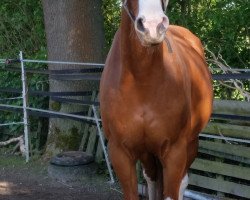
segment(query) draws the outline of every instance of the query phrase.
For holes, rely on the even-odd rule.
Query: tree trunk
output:
[[[103,52],[104,46],[104,38],[103,19],[101,9],[101,5],[102,1],[98,0],[43,0],[43,5],[45,25],[46,35],[47,39],[48,57],[49,60],[67,61],[86,62],[97,62],[102,63],[104,60]],[[46,155],[49,157],[64,150],[78,150],[84,126],[84,123],[77,122],[70,120],[55,119],[51,118],[49,125],[49,131],[46,149]],[[50,80],[50,92],[73,91],[96,90],[97,84],[90,81],[60,81]],[[70,113],[83,111],[85,108],[83,106],[64,104],[58,102],[50,101],[50,109],[57,111]],[[55,65],[49,65],[49,70],[72,69],[83,68],[83,66]],[[83,99],[82,97],[77,99]]]

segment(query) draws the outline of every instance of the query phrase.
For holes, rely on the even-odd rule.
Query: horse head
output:
[[[169,20],[167,16],[165,15],[165,11],[168,4],[168,0],[124,0],[123,5],[124,9],[128,12],[127,13],[133,21],[135,30],[140,41],[143,46],[150,46],[155,45],[160,43],[164,40],[166,32],[168,28],[169,24]]]

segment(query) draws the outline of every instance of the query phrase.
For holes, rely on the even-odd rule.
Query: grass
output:
[[[31,172],[37,172],[42,173],[46,171],[47,169],[47,163],[43,161],[41,157],[32,157],[30,161],[27,164],[24,157],[16,155],[6,155],[0,154],[0,168],[11,169],[16,169],[20,170],[25,169],[30,171]]]

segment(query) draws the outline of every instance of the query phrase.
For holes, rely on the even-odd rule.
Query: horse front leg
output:
[[[185,141],[180,141],[175,144],[171,146],[169,150],[166,154],[162,159],[161,161],[163,166],[163,171],[164,193],[164,199],[167,200],[182,200],[183,198],[184,192],[188,184],[187,168],[188,158],[188,149]]]
[[[162,200],[163,196],[162,179],[162,169],[161,165],[156,157],[152,154],[148,153],[144,153],[140,158],[143,168],[143,175],[147,182],[148,194],[148,200]]]
[[[136,165],[136,161],[125,146],[118,144],[113,143],[110,140],[109,145],[109,153],[114,170],[120,182],[124,195],[124,200],[139,200],[138,192],[137,187]]]

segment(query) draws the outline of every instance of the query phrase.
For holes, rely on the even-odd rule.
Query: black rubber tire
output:
[[[77,151],[69,151],[67,152],[63,152],[53,157],[50,161],[51,164],[61,166],[71,166],[86,165],[90,163],[94,162],[94,158],[93,155],[89,154],[85,152]]]

